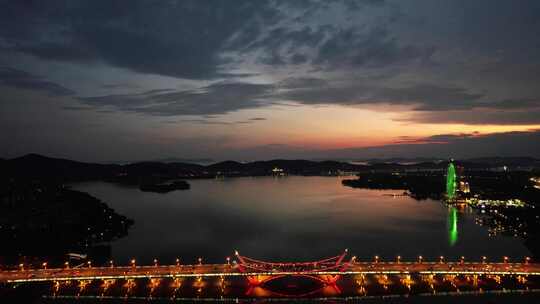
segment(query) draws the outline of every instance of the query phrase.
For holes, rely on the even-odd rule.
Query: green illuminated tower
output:
[[[450,201],[454,199],[456,195],[456,188],[457,184],[456,179],[456,172],[454,164],[451,161],[448,166],[447,173],[446,185],[446,189],[447,199]]]

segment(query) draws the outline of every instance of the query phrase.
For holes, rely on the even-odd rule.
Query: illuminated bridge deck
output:
[[[414,274],[427,275],[431,274],[438,275],[491,275],[540,276],[540,263],[505,263],[457,262],[453,263],[407,262],[355,262],[348,265],[347,269],[343,270],[332,269],[331,265],[320,264],[314,269],[305,270],[300,266],[280,267],[254,271],[241,271],[236,264],[171,265],[155,266],[129,266],[39,269],[9,270],[0,271],[0,283],[36,282],[49,281],[88,280],[154,278],[210,277],[232,277],[302,275],[354,275],[387,274],[401,275]]]

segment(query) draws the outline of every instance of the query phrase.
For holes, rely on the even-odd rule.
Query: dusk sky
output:
[[[0,0],[0,158],[10,158],[35,153],[86,161],[125,161],[173,158],[183,159],[244,160],[281,158],[328,159],[354,159],[400,157],[427,157],[540,156],[540,0],[458,0],[454,1],[432,0],[404,1],[400,0],[286,1],[241,0],[83,1]]]

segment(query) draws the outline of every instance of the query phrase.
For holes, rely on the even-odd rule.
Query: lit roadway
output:
[[[267,270],[241,272],[237,264],[200,264],[196,265],[132,266],[87,267],[71,268],[6,270],[0,271],[0,283],[79,280],[155,278],[198,277],[266,276],[301,275],[342,275],[383,274],[408,275],[414,274],[427,275],[431,274],[454,275],[511,275],[540,276],[540,263],[494,263],[472,262],[367,262],[353,262],[348,265],[346,269],[340,270],[333,269],[331,264],[321,264],[314,268],[304,269],[300,266],[296,267],[292,264],[287,267],[268,268]],[[328,267],[332,270],[324,270]]]

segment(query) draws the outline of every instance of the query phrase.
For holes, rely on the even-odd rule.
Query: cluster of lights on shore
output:
[[[534,188],[539,189],[540,189],[540,177],[532,177],[531,179],[530,177],[530,182],[531,180],[534,184]]]
[[[132,258],[129,262],[129,266],[134,267],[152,267],[152,266],[137,266],[136,259]],[[404,263],[422,263],[426,262],[423,256],[420,254],[415,262],[403,262]],[[372,261],[376,264],[383,263],[382,259],[379,255],[375,255]],[[31,267],[25,267],[25,263],[19,263],[19,270],[27,270]],[[190,266],[202,266],[203,259],[199,257],[196,265],[187,265]],[[502,263],[509,263],[510,260],[508,256],[503,256]],[[481,263],[483,264],[487,263],[488,258],[485,256],[481,256]],[[398,255],[395,262],[398,264],[402,263],[402,256]],[[182,266],[179,258],[176,258],[174,266],[175,265],[178,267]],[[445,256],[439,256],[438,261],[441,264],[445,262]],[[92,268],[92,261],[88,260],[87,262],[80,265],[86,264],[88,268]],[[159,267],[158,259],[153,259],[153,265],[155,267]],[[64,269],[70,269],[70,264],[67,260],[64,264]],[[42,269],[47,270],[48,262],[41,263]],[[524,263],[527,264],[531,261],[531,257],[524,257]],[[114,261],[110,260],[108,264],[111,269],[115,267]],[[231,258],[226,256],[226,265],[231,265]],[[459,259],[459,263],[463,264],[465,261],[465,257],[461,256]],[[162,265],[165,267],[171,265]],[[234,260],[233,263],[237,263]],[[386,263],[392,263],[391,261]]]

